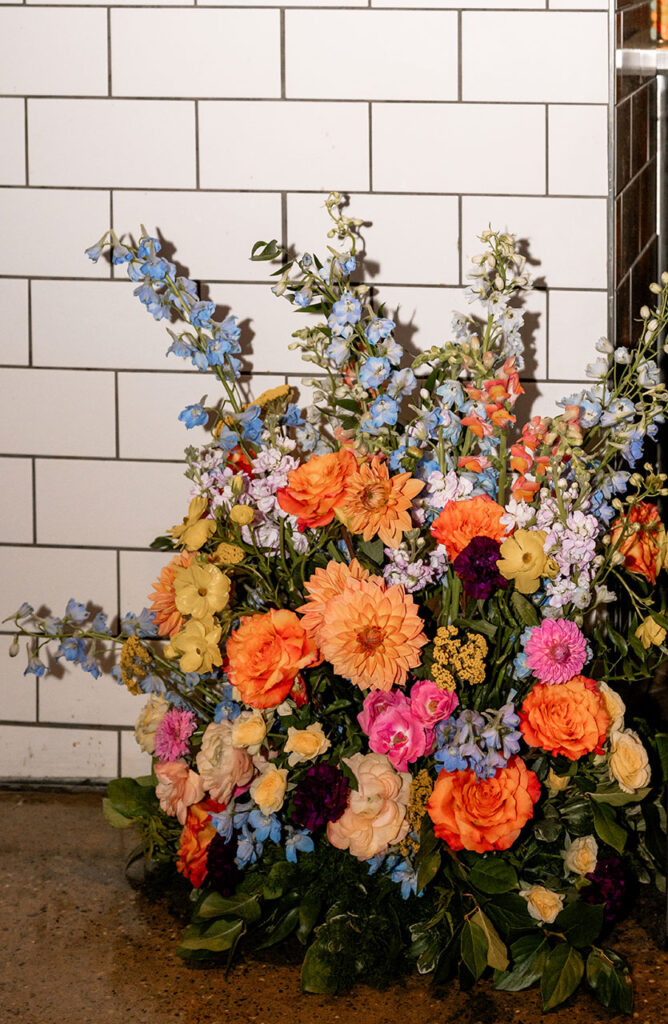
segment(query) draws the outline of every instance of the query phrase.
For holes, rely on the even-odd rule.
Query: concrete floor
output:
[[[130,887],[124,876],[125,857],[133,844],[132,834],[111,829],[102,818],[100,795],[0,792],[3,827],[0,836],[0,853],[3,875],[0,890],[0,1024],[135,1024],[144,1020],[156,1024],[313,1024],[536,1024],[543,1020],[536,991],[514,995],[494,992],[489,982],[480,985],[470,994],[459,993],[456,983],[441,1000],[432,995],[426,978],[415,977],[382,993],[360,986],[338,999],[300,995],[298,967],[279,952],[271,961],[240,960],[225,979],[222,970],[187,967],[174,953],[182,924],[171,915],[166,900],[150,900],[144,893]],[[636,1021],[640,1024],[657,1024],[668,1019],[665,1008],[668,997],[668,956],[661,947],[661,904],[644,902],[635,922],[623,924],[613,943],[631,962],[636,982]],[[585,991],[571,1005],[545,1017],[546,1024],[602,1024],[624,1019],[605,1012]]]

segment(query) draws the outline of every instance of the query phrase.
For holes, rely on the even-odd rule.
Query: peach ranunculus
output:
[[[323,455],[313,455],[303,464],[289,473],[287,486],[277,489],[277,499],[280,506],[284,511],[297,517],[299,529],[321,527],[331,523],[335,515],[335,510],[343,504],[347,496],[351,479],[358,469],[355,457],[349,449],[343,448],[336,452]]]
[[[308,634],[298,617],[293,611],[272,609],[267,613],[242,617],[240,627],[232,633],[227,643],[228,671],[229,680],[240,692],[242,700],[252,708],[265,708],[274,707],[281,703],[289,692],[297,675],[302,669],[318,662],[319,658],[316,642]]]
[[[338,849],[347,849],[359,860],[366,860],[385,850],[389,845],[401,842],[407,834],[409,827],[406,821],[406,812],[409,799],[411,779],[411,774],[397,772],[384,754],[372,753],[365,755],[358,753],[342,760],[353,771],[359,788],[350,791],[347,808],[337,821],[328,823],[327,836],[330,843]]]
[[[227,804],[237,788],[246,786],[251,780],[254,772],[253,764],[250,756],[244,748],[233,746],[233,723],[224,719],[219,723],[211,722],[203,733],[201,748],[196,757],[197,767],[204,787],[213,799]]]
[[[333,665],[334,671],[364,690],[370,689],[388,691],[394,686],[404,686],[409,670],[419,665],[421,660],[421,648],[428,642],[417,607],[411,595],[406,594],[403,585],[381,586],[372,577],[367,580],[349,579],[342,593],[328,602],[324,621],[318,633],[322,656]]]
[[[341,510],[351,533],[362,535],[366,542],[378,535],[385,545],[395,549],[401,544],[403,533],[412,527],[410,512],[412,500],[425,487],[424,482],[414,478],[407,472],[390,476],[387,465],[380,456],[376,456],[368,463],[361,463],[356,474],[351,477],[347,496]]]
[[[175,761],[165,763],[155,762],[154,769],[158,782],[156,789],[156,795],[163,811],[170,816],[176,816],[181,824],[185,825],[188,809],[193,804],[202,800],[205,794],[205,788],[202,778],[195,772],[191,770],[184,759],[179,759]]]
[[[617,552],[624,557],[624,565],[628,572],[644,576],[650,583],[655,584],[658,573],[664,565],[667,544],[665,528],[662,523],[656,506],[650,503],[640,502],[632,507],[627,520],[616,520],[612,525],[610,537],[611,547],[615,548],[624,529],[628,530],[627,523],[636,528],[618,545]]]
[[[505,509],[486,495],[480,495],[475,497],[458,501],[448,501],[432,525],[431,532],[438,542],[444,545],[449,558],[452,562],[468,545],[475,537],[482,536],[489,537],[500,542],[506,535],[506,526],[501,522],[501,518],[505,513]]]
[[[207,876],[207,863],[209,846],[217,831],[211,823],[211,815],[223,811],[224,805],[207,798],[189,808],[185,824],[181,834],[178,858],[176,865],[178,871],[188,878],[194,888],[200,888]]]
[[[514,844],[527,821],[533,817],[533,808],[540,795],[541,788],[536,774],[528,769],[520,757],[512,756],[505,767],[497,769],[493,777],[480,781],[472,770],[440,771],[426,809],[434,825],[434,832],[454,851],[465,849],[481,853],[487,851],[508,849]]]
[[[178,569],[190,567],[195,555],[191,552],[184,552],[175,557],[162,569],[158,578],[153,585],[153,591],[148,598],[156,627],[160,636],[172,636],[179,632],[184,623],[184,618],[176,607],[175,598],[175,574]]]
[[[302,625],[318,644],[319,631],[324,621],[325,611],[328,601],[342,593],[349,578],[364,580],[371,578],[369,571],[363,568],[355,558],[349,564],[331,560],[325,568],[317,568],[311,577],[305,582],[305,590],[310,600],[296,610],[302,615]],[[382,585],[383,581],[380,577],[372,577]]]
[[[576,760],[592,752],[601,753],[610,721],[605,700],[594,680],[580,675],[564,683],[558,684],[536,684],[524,701],[520,715],[520,728],[526,743],[556,755],[560,754],[571,760]]]

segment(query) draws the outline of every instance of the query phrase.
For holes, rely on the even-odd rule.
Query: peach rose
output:
[[[189,879],[194,888],[199,888],[203,883],[207,873],[208,847],[217,832],[210,821],[211,815],[224,809],[224,805],[207,798],[205,800],[194,805],[189,808],[185,825],[181,835],[179,853],[176,866],[178,871]]]
[[[204,786],[213,799],[226,803],[230,800],[236,788],[246,786],[251,780],[254,770],[251,758],[245,749],[233,746],[233,723],[226,720],[219,723],[209,723],[203,735],[201,747],[196,757],[197,767]]]
[[[564,861],[565,870],[583,877],[595,871],[598,857],[598,845],[593,835],[588,835],[574,839],[562,853]]]
[[[267,734],[267,724],[261,711],[246,711],[240,713],[232,724],[232,742],[234,746],[246,748],[250,754],[257,754]]]
[[[299,730],[292,726],[288,728],[288,734],[284,748],[284,752],[289,754],[288,763],[290,767],[313,759],[328,750],[332,743],[326,738],[321,723],[314,723],[301,730]]]
[[[622,791],[630,794],[649,785],[651,780],[651,771],[647,753],[639,737],[635,731],[628,729],[611,733],[610,740],[609,773],[611,780],[616,781]]]
[[[279,810],[284,802],[287,785],[288,773],[286,769],[280,769],[268,763],[264,769],[251,785],[250,794],[264,815],[269,815]]]
[[[540,795],[540,784],[535,773],[527,769],[521,758],[514,756],[509,759],[506,767],[497,769],[495,776],[480,781],[472,770],[441,771],[427,805],[427,811],[433,822],[435,835],[444,840],[453,851],[465,849],[480,852],[509,849],[519,836],[522,828],[533,815],[533,808]]]
[[[554,755],[561,754],[571,760],[577,760],[581,757],[592,752],[601,753],[610,721],[604,698],[600,692],[595,681],[581,675],[561,684],[536,684],[524,701],[520,715],[520,728],[527,744],[548,751]]]
[[[526,890],[521,890],[520,895],[526,899],[528,912],[535,920],[545,923],[553,923],[563,908],[564,902],[564,896],[539,885],[535,885]]]
[[[650,503],[641,502],[631,508],[628,520],[631,524],[638,524],[640,528],[635,532],[630,533],[621,543],[616,551],[624,557],[625,568],[631,573],[644,576],[650,583],[655,584],[657,575],[662,567],[664,550],[666,542],[665,531],[656,506]],[[612,525],[610,537],[611,547],[616,545],[622,533],[623,527],[621,520],[617,520]]]
[[[350,791],[347,808],[337,821],[328,823],[327,834],[330,843],[338,849],[347,849],[359,860],[366,860],[386,849],[388,845],[401,842],[408,833],[408,825],[405,820],[410,791],[411,775],[407,773],[399,773],[393,768],[386,755],[374,753],[364,755],[358,753],[342,760],[354,772],[359,788]]]
[[[183,758],[172,762],[162,763],[156,762],[154,768],[158,783],[156,787],[156,795],[163,811],[171,816],[176,816],[181,824],[185,825],[189,806],[203,799],[205,791],[203,782],[199,775],[190,769]]]
[[[296,676],[300,670],[318,662],[318,652],[315,642],[307,633],[297,615],[293,611],[272,609],[268,613],[242,617],[240,627],[232,633],[227,644],[227,656],[229,660],[228,675],[230,682],[237,687],[244,702],[252,708],[274,707],[281,703],[290,691]]]
[[[318,527],[331,523],[335,514],[335,509],[342,505],[347,497],[351,480],[357,471],[357,464],[354,456],[349,449],[343,448],[336,452],[323,455],[313,455],[303,464],[289,473],[287,486],[277,490],[277,499],[280,506],[284,511],[297,517],[299,529]]]

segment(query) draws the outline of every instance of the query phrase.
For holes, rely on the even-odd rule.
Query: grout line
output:
[[[548,196],[550,191],[549,186],[549,104],[545,104],[545,195]]]
[[[28,344],[28,367],[33,368],[33,328],[32,305],[32,279],[28,278],[26,282],[27,286],[27,322]]]
[[[37,511],[36,488],[36,457],[31,457],[31,487],[32,509],[32,545],[37,545]]]
[[[26,96],[24,103],[24,156],[25,166],[24,171],[25,183],[25,187],[30,186],[29,173],[29,131],[28,108],[28,100]]]
[[[115,370],[113,371],[114,379],[114,406],[115,428],[115,459],[120,460],[120,426],[119,403],[119,372]]]
[[[458,56],[457,79],[457,102],[462,102],[462,90],[463,68],[462,48],[463,36],[463,25],[462,10],[457,10],[457,46]]]
[[[121,568],[120,557],[121,551],[117,547],[116,552],[115,566],[116,574],[116,588],[117,592],[116,597],[116,612],[118,629],[120,632],[120,625],[122,612],[121,611]]]
[[[458,251],[458,272],[459,282],[458,287],[463,287],[463,199],[462,195],[458,195],[458,234],[459,238]]]
[[[546,377],[548,381],[550,378],[550,347],[549,343],[550,339],[550,296],[549,289],[546,293],[545,322],[546,352]]]
[[[126,725],[86,722],[59,721],[55,720],[32,722],[32,721],[9,719],[0,719],[0,726],[22,726],[28,728],[33,727],[37,725],[41,728],[63,728],[77,730],[88,730],[93,729],[108,732],[113,732],[118,731],[120,736],[123,733],[132,734],[134,730],[134,726]]]
[[[285,9],[281,7],[280,12],[280,95],[282,100],[286,98],[286,43],[285,20]]]
[[[87,193],[106,192],[111,188],[114,192],[125,193],[161,193],[168,192],[180,195],[184,194],[239,195],[280,195],[284,190],[294,195],[326,195],[330,189],[301,187],[287,189],[283,186],[267,189],[257,188],[251,189],[238,186],[206,187],[197,189],[193,186],[144,186],[140,184],[129,186],[87,185],[44,185],[31,186],[31,191],[58,191],[70,193],[82,192]],[[539,190],[532,192],[509,192],[497,193],[489,191],[473,192],[419,190],[383,189],[374,191],[375,195],[391,197],[422,197],[445,198],[465,195],[469,198],[536,199],[545,199],[544,193]],[[592,194],[552,193],[549,199],[577,199],[598,200],[607,198],[607,193]],[[369,188],[346,188],[338,190],[350,195],[364,196],[369,194]],[[1,185],[0,191],[27,189],[25,185]],[[99,279],[91,275],[86,279]],[[27,276],[23,275],[1,275],[3,276]]]
[[[369,192],[373,193],[373,104],[369,101],[368,110],[368,158],[369,188]]]
[[[195,187],[196,191],[200,191],[200,137],[199,114],[199,101],[195,99],[194,106],[194,120],[195,142]]]
[[[122,749],[121,734],[120,729],[117,733],[117,774],[119,778],[122,776]]]
[[[35,705],[35,722],[31,724],[40,724],[40,699],[41,695],[40,690],[40,679],[36,676]]]
[[[388,105],[433,106],[453,106],[462,102],[472,106],[508,106],[513,107],[544,106],[546,99],[528,99],[516,100],[496,99],[492,96],[484,99],[473,100],[417,98],[388,98],[367,96],[349,97],[305,97],[217,95],[212,96],[202,95],[116,95],[111,97],[106,94],[89,95],[75,94],[24,94],[25,99],[52,103],[72,101],[108,103],[112,99],[114,103],[135,102],[185,104],[197,99],[212,103],[261,104],[278,104],[285,102],[300,104],[346,104],[350,106],[358,106],[371,102]],[[583,100],[574,101],[565,99],[558,101],[559,105],[571,107],[590,106],[608,107],[606,103]],[[16,93],[0,93],[0,99],[17,99]],[[139,9],[134,5],[123,10]],[[162,10],[175,10],[171,6]],[[30,4],[31,9],[37,6]],[[207,7],[210,11],[216,8]]]
[[[108,97],[112,97],[113,93],[112,84],[112,51],[111,28],[111,8],[108,6],[106,13],[107,47],[107,91]]]
[[[281,244],[286,254],[287,254],[288,244],[288,198],[286,192],[281,192]],[[283,261],[287,261],[287,255],[284,255]]]

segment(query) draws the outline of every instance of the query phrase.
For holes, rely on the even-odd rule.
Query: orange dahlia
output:
[[[459,501],[449,501],[432,524],[431,532],[440,544],[444,545],[449,558],[452,562],[468,545],[476,537],[482,536],[489,537],[500,542],[506,536],[506,528],[500,521],[505,512],[504,508],[487,496],[483,495]]]
[[[342,593],[328,602],[325,615],[319,630],[319,643],[322,656],[331,663],[336,673],[348,679],[363,690],[370,689],[388,691],[395,685],[404,686],[408,671],[420,664],[421,648],[428,642],[412,596],[406,594],[403,585],[386,586],[382,580],[379,584],[372,577],[366,580],[349,579]]]
[[[192,563],[195,556],[193,552],[186,552],[175,557],[162,570],[157,580],[153,585],[153,591],[148,597],[159,636],[172,636],[179,632],[183,625],[184,618],[176,607],[174,584],[176,571],[181,568],[188,568]]]
[[[411,477],[410,473],[401,473],[390,477],[387,465],[380,456],[376,456],[370,462],[359,466],[357,472],[350,480],[346,500],[341,508],[352,533],[361,534],[366,542],[377,534],[386,546],[395,548],[400,545],[404,531],[409,530],[412,525],[409,511],[413,498],[424,488],[424,482]]]
[[[280,506],[284,511],[297,517],[299,529],[320,527],[331,523],[334,518],[336,508],[342,505],[346,497],[351,477],[355,474],[357,464],[354,456],[349,449],[343,448],[336,452],[323,455],[312,455],[307,461],[289,473],[287,486],[277,490],[277,499]]]
[[[318,634],[324,620],[325,610],[328,602],[342,593],[349,579],[366,580],[371,574],[354,558],[350,563],[330,561],[324,569],[318,568],[306,582],[305,588],[310,600],[296,610],[303,616],[301,622],[308,634],[318,643]],[[374,577],[380,583],[384,582],[378,577]]]

